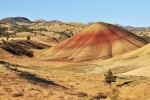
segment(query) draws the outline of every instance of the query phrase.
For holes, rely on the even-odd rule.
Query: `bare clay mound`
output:
[[[71,61],[75,62],[82,61],[89,61],[99,59],[106,59],[111,58],[118,55],[140,48],[146,44],[147,44],[147,42],[122,28],[121,28],[117,26],[106,23],[100,22],[98,22],[94,24],[85,29],[74,36],[55,46],[51,48],[36,55],[36,58],[42,60],[48,60],[67,61]]]

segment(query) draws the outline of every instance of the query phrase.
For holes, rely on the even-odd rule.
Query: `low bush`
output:
[[[105,78],[105,82],[111,84],[109,83],[116,82],[116,79],[117,77],[113,75],[112,70],[111,72],[110,68],[106,74],[104,74]]]

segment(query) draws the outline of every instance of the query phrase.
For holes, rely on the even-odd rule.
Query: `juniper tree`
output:
[[[104,74],[105,78],[105,82],[108,83],[116,82],[116,79],[117,77],[113,75],[112,70],[111,72],[110,68],[106,74]]]

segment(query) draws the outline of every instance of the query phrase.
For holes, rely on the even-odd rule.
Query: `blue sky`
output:
[[[99,21],[107,22],[112,23],[117,23],[122,25],[141,26],[150,26],[150,0],[0,0],[0,10],[1,14],[0,15],[0,19],[7,17],[12,17],[21,16],[29,18],[31,20],[41,19],[50,20],[58,20],[66,22],[80,22],[85,23]]]

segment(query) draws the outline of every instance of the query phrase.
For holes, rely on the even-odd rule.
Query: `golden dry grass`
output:
[[[136,100],[138,99],[143,100],[148,100],[150,92],[149,90],[150,86],[150,79],[145,77],[135,77],[127,76],[129,77],[123,76],[117,78],[117,82],[110,85],[106,84],[104,81],[104,76],[101,74],[93,74],[80,71],[82,69],[83,71],[86,67],[85,64],[69,64],[68,66],[60,67],[54,67],[50,66],[45,68],[45,67],[22,66],[8,65],[6,64],[2,65],[1,63],[0,68],[0,90],[1,90],[0,94],[0,98],[7,99],[5,100],[13,99],[17,99],[21,100],[32,99],[36,100],[39,99],[43,100],[47,99],[52,100],[86,100],[94,98],[107,98],[107,100],[127,100],[125,99]],[[43,80],[47,80],[51,82],[51,81],[58,85],[54,85],[50,83],[44,83],[45,81],[40,82],[39,79],[38,80],[34,80],[35,76],[34,78],[32,75],[36,76],[36,78],[42,78]],[[74,69],[69,69],[74,66]],[[7,66],[11,66],[8,69]],[[26,75],[28,76],[26,79]],[[67,87],[65,88],[62,87]]]
[[[17,56],[10,53],[0,48],[0,61],[2,61],[0,65],[0,100],[59,100],[97,100],[101,99],[112,100],[149,100],[150,96],[150,82],[149,67],[150,65],[149,44],[139,49],[123,54],[107,60],[96,60],[84,62],[80,62],[72,63],[68,62],[52,61],[45,61],[27,57],[25,56]],[[44,32],[43,33],[48,36],[44,36],[39,35],[35,36],[31,33],[27,33],[27,34],[23,32],[16,37],[10,39],[19,40],[25,40],[27,35],[31,35],[31,39],[37,42],[51,46],[58,44],[53,41],[49,40],[48,35],[53,34],[51,33],[48,34]],[[113,83],[109,85],[104,82],[104,74],[108,69],[112,70],[114,74],[118,76],[117,82]],[[63,30],[60,23],[56,23],[53,27],[54,29]],[[32,49],[34,56],[38,54],[42,51],[36,49]],[[38,28],[48,26],[43,23],[38,26],[30,26]],[[69,24],[78,25],[78,23],[67,23]],[[67,29],[68,25],[61,25]],[[74,29],[74,26],[69,27]],[[120,46],[118,43],[115,45]],[[82,29],[83,25],[81,28]],[[47,50],[42,50],[43,51]]]

